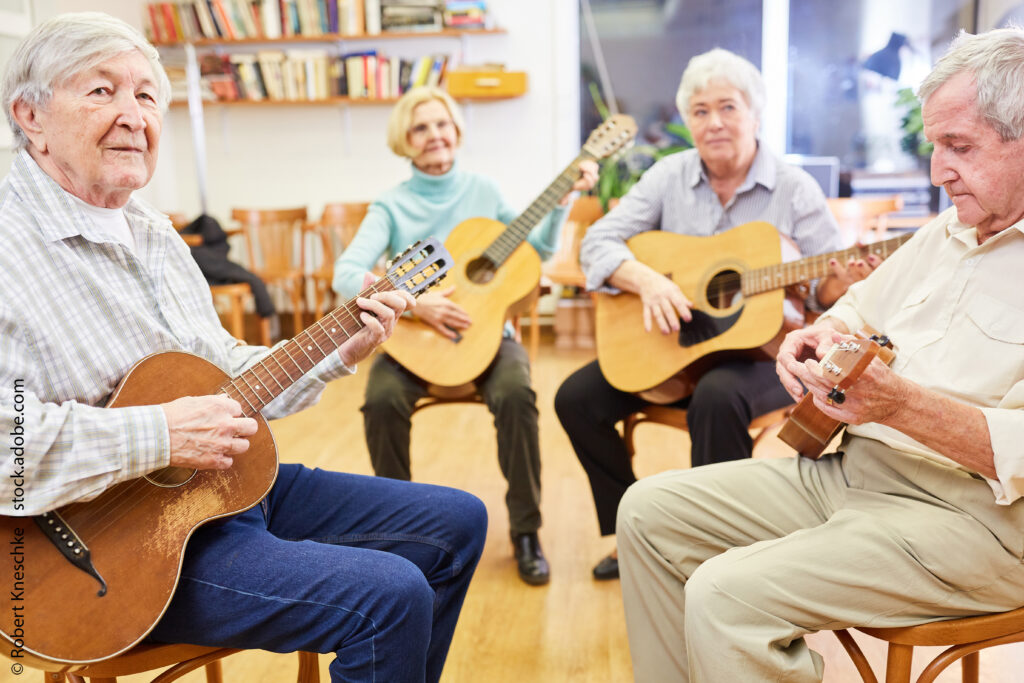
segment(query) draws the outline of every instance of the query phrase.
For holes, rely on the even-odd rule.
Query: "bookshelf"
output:
[[[170,105],[176,108],[188,106],[196,98],[202,106],[358,105],[392,105],[409,86],[426,84],[446,87],[442,79],[468,53],[470,39],[507,34],[503,28],[486,29],[447,29],[436,31],[383,32],[379,34],[326,34],[277,38],[207,39],[155,44],[165,57],[165,63],[182,61],[179,50],[184,49],[184,67],[178,67],[186,76],[178,86],[178,95]],[[391,57],[366,46],[401,40],[424,42],[459,41],[455,59],[451,53],[430,53],[411,60]],[[522,96],[526,90],[525,77],[520,73],[512,87],[495,88],[490,92],[476,90],[465,94],[452,93],[459,101],[492,101]],[[368,69],[353,82],[352,57],[371,60]],[[270,66],[264,61],[265,55],[275,55]],[[356,62],[355,70],[358,74],[365,69]],[[188,93],[187,98],[180,97],[183,90]],[[511,73],[498,71],[499,76]]]
[[[389,31],[376,34],[338,34],[300,35],[278,38],[255,37],[249,38],[239,38],[231,40],[202,38],[189,41],[163,42],[155,41],[152,43],[157,47],[180,47],[187,43],[200,47],[219,46],[309,42],[314,43],[338,43],[360,41],[373,41],[394,39],[447,37],[452,38],[481,35],[497,35],[507,33],[501,28],[482,29],[445,29],[438,31]]]
[[[347,73],[346,59],[355,55],[377,54],[383,64],[392,60],[402,63],[401,92],[406,88],[405,66],[412,61],[414,76],[419,61],[434,59],[434,75],[429,84],[446,88],[440,77],[455,64],[465,63],[475,42],[508,35],[504,28],[481,27],[442,27],[435,30],[395,30],[343,32],[315,32],[269,37],[262,33],[230,38],[224,35],[215,38],[194,31],[175,40],[152,41],[162,54],[165,67],[176,63],[179,76],[171,106],[175,110],[187,110],[196,167],[195,178],[199,185],[200,210],[207,211],[207,126],[212,124],[215,138],[234,128],[237,121],[254,131],[277,126],[283,116],[272,112],[291,107],[318,110],[341,109],[342,119],[334,119],[348,149],[353,146],[351,110],[372,112],[376,108],[388,108],[398,100],[398,94],[393,87],[378,94],[361,91],[356,97],[323,90],[319,85],[325,71],[337,82],[347,77],[330,68],[339,63]],[[241,62],[259,63],[259,55],[270,53],[285,55],[285,61],[303,60],[303,55],[313,54],[323,63],[298,69],[305,72],[307,83],[316,78],[318,87],[281,94],[281,76],[258,66],[262,96],[248,97],[243,85]],[[462,102],[502,100],[520,96],[526,92],[525,73],[503,72],[522,78],[519,90],[510,93],[507,89],[454,97]],[[238,94],[213,97],[206,78],[211,77],[215,80],[232,80]],[[221,60],[227,68],[220,72],[203,70],[203,61]],[[355,119],[362,128],[379,119],[378,113],[369,113]],[[279,84],[272,94],[263,76],[268,74]],[[269,116],[255,118],[246,111],[266,111]],[[378,83],[371,64],[368,76]],[[404,55],[402,59],[394,59],[391,53]],[[220,111],[218,118],[208,119],[216,111]],[[302,113],[301,120],[314,120]],[[400,72],[397,68],[391,68],[392,75]]]

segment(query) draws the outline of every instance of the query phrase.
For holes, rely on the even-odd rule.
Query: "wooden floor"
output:
[[[543,526],[540,537],[552,567],[552,582],[546,587],[528,587],[518,579],[510,547],[504,497],[504,481],[498,468],[493,424],[485,407],[476,405],[433,406],[414,417],[412,458],[414,479],[466,489],[485,501],[490,518],[487,546],[466,600],[442,680],[452,683],[533,683],[537,682],[610,683],[632,680],[618,581],[593,582],[590,567],[612,548],[612,538],[600,539],[588,484],[552,409],[553,396],[562,379],[593,357],[593,351],[557,349],[545,342],[533,372],[538,397],[543,463]],[[368,474],[372,473],[362,434],[360,406],[366,372],[332,383],[319,406],[273,424],[283,461]],[[656,425],[644,425],[637,430],[638,454],[636,466],[638,476],[687,465],[688,441],[684,432]],[[225,683],[279,683],[295,679],[297,657],[252,651],[224,659]],[[988,683],[1010,683],[1024,680],[1024,643],[991,649],[982,653],[982,680]],[[826,682],[843,683],[861,680],[831,633],[810,636],[811,646],[826,656]],[[884,651],[876,640],[857,636],[878,672],[884,669]],[[788,449],[773,436],[758,448],[757,457],[785,457]],[[0,683],[42,679],[36,671],[14,677],[6,668],[0,674]],[[938,678],[942,682],[960,681],[958,665]],[[322,681],[328,681],[328,655],[320,656]],[[206,680],[201,673],[193,673],[180,680],[195,683]],[[136,676],[120,679],[132,683],[151,680],[152,676]]]

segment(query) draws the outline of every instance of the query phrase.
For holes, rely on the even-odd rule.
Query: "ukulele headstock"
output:
[[[857,380],[874,357],[881,355],[884,362],[889,363],[892,357],[891,344],[888,337],[873,335],[868,338],[861,337],[840,342],[834,345],[820,361],[822,376],[831,381],[834,385],[828,397],[836,403],[842,403],[845,399],[845,390]]]
[[[419,241],[394,257],[387,265],[387,272],[384,277],[390,282],[394,289],[407,291],[414,297],[419,295],[442,280],[453,263],[452,257],[442,243],[435,238],[431,237]]]
[[[595,159],[602,159],[609,156],[631,144],[638,130],[636,122],[631,116],[623,114],[616,114],[604,121],[591,132],[583,146],[583,150]]]

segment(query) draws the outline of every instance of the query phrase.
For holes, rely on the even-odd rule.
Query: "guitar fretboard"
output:
[[[391,291],[397,289],[389,277],[383,277],[355,297],[326,315],[307,329],[280,345],[252,367],[222,385],[219,390],[240,403],[246,416],[252,417],[346,341],[356,334],[364,325],[358,316],[362,310],[355,303],[357,297],[368,297],[375,293]]]
[[[843,265],[851,258],[863,258],[870,254],[875,254],[885,259],[912,236],[912,232],[886,240],[866,245],[859,245],[843,250],[819,255],[791,262],[746,271],[742,275],[742,291],[745,296],[766,292],[823,277],[831,273],[828,264],[833,257]]]
[[[530,231],[552,210],[559,200],[569,192],[579,176],[579,163],[584,160],[597,158],[583,150],[530,205],[526,210],[510,223],[504,231],[484,250],[483,254],[495,267],[500,266],[527,237]]]

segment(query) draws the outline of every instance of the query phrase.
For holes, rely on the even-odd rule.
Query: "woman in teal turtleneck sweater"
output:
[[[388,124],[388,145],[395,153],[412,160],[412,178],[385,193],[372,204],[356,235],[335,265],[333,289],[347,300],[361,291],[363,276],[385,255],[391,257],[419,239],[432,236],[443,241],[458,224],[470,218],[485,217],[508,223],[520,213],[506,203],[493,180],[461,169],[454,159],[464,125],[459,108],[447,94],[434,88],[415,88],[399,98]],[[504,338],[494,361],[477,382],[481,394],[496,419],[499,464],[508,482],[507,500],[511,536],[520,577],[533,586],[548,583],[550,571],[536,534],[540,526],[540,460],[535,393],[531,390],[528,357],[523,347],[512,338]],[[363,410],[366,440],[376,475],[411,480],[409,448],[412,406],[427,393],[425,383],[385,354],[379,354],[371,367]],[[473,323],[463,308],[449,299],[454,287],[442,288],[420,296],[413,314],[447,338],[454,338]],[[554,252],[569,201],[569,195],[529,233],[528,240],[544,260]],[[597,179],[597,164],[583,161],[576,190],[588,190]]]

